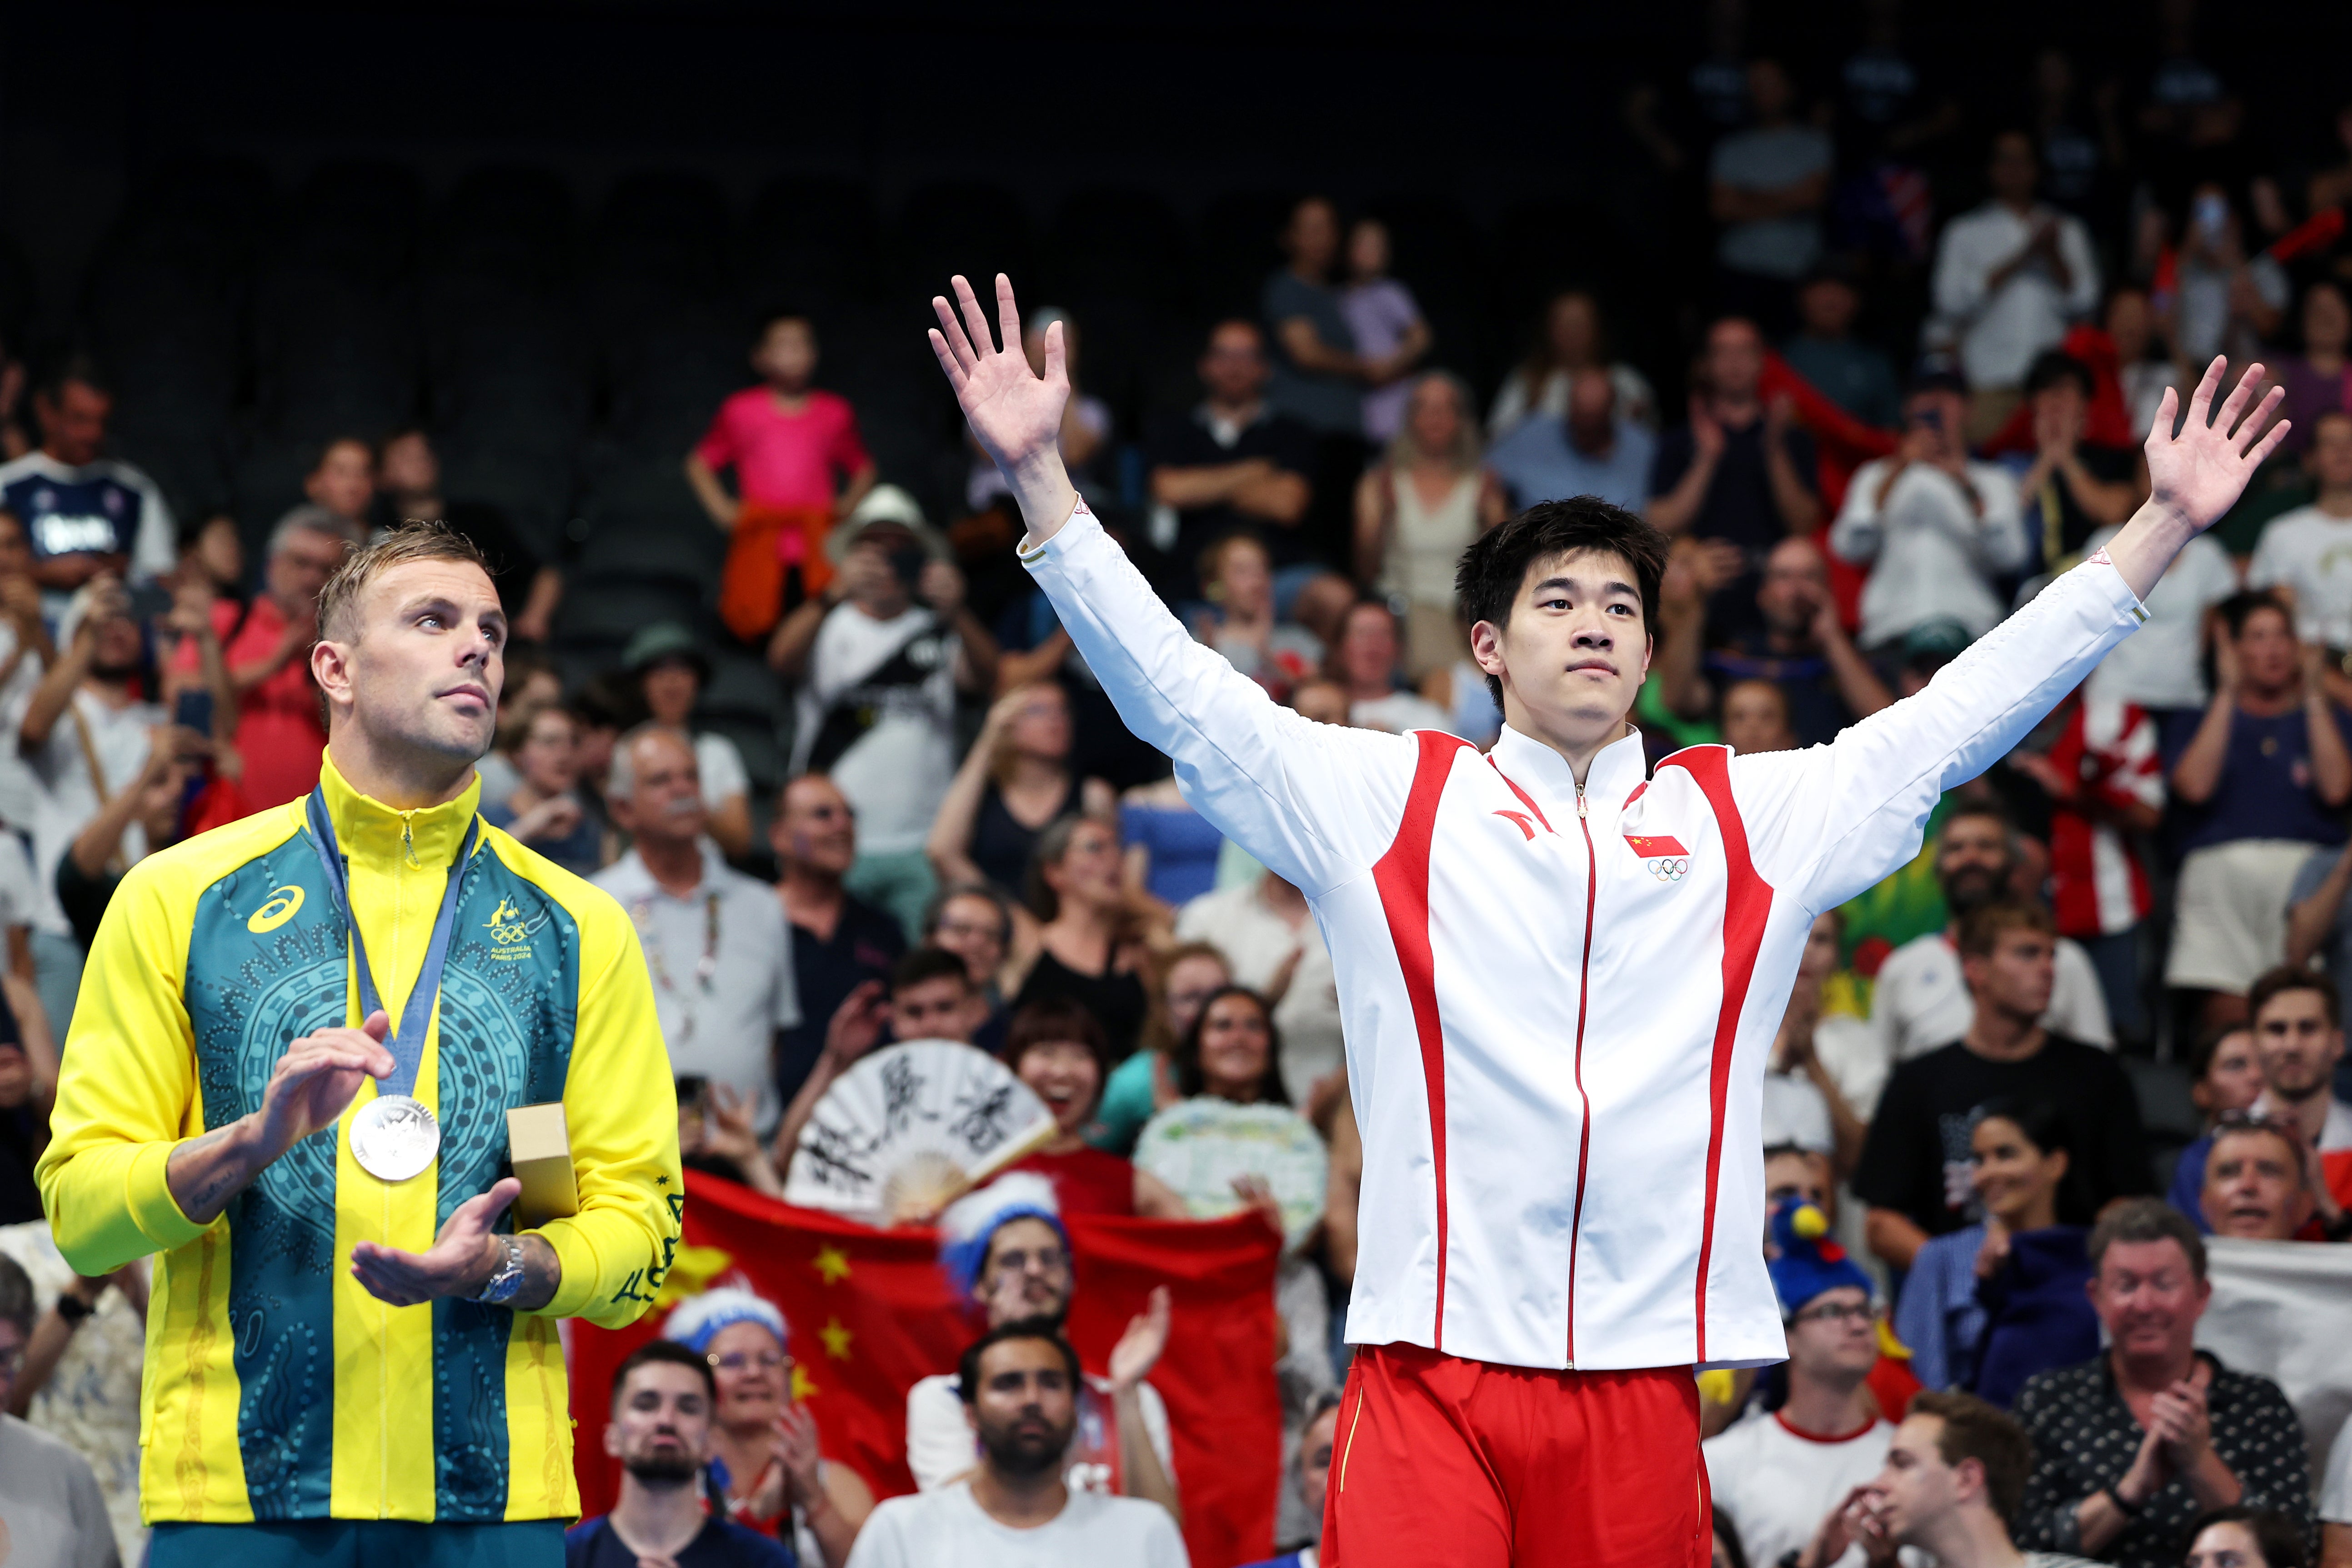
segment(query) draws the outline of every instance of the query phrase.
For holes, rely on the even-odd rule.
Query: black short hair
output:
[[[2252,1028],[2251,1019],[2210,1027],[2199,1036],[2192,1047],[2188,1062],[2191,1083],[2201,1082],[2210,1072],[2221,1046],[2231,1034],[2245,1033],[2251,1035]]]
[[[707,1396],[715,1407],[717,1398],[715,1378],[706,1354],[698,1353],[676,1341],[657,1338],[640,1345],[625,1358],[614,1373],[610,1394],[611,1404],[615,1408],[631,1375],[641,1366],[656,1363],[682,1365],[694,1369],[702,1380]]]
[[[1074,998],[1064,996],[1046,996],[1020,1007],[1011,1017],[1000,1057],[1017,1075],[1023,1057],[1034,1046],[1072,1040],[1086,1047],[1097,1064],[1098,1073],[1097,1096],[1107,1086],[1114,1066],[1106,1032],[1094,1012]]]
[[[935,978],[952,977],[969,991],[972,987],[968,967],[961,957],[935,946],[924,946],[910,950],[894,964],[889,975],[888,990],[893,997],[904,990]]]
[[[1670,546],[1665,535],[1633,512],[1589,496],[1539,503],[1484,534],[1465,551],[1457,570],[1456,591],[1463,619],[1471,625],[1485,621],[1504,628],[1528,573],[1538,563],[1564,555],[1591,552],[1616,554],[1631,567],[1640,596],[1645,636],[1654,634],[1658,620],[1661,584]],[[1486,685],[1499,709],[1502,700],[1501,679],[1489,674]]]
[[[112,396],[111,383],[95,358],[84,350],[70,349],[48,359],[32,390],[36,395],[54,404],[61,396],[68,383],[80,383],[103,395]]]
[[[2086,400],[2095,394],[2095,383],[2090,369],[2083,361],[2059,348],[2043,351],[2033,360],[2028,371],[2024,390],[2029,397],[2067,380],[2074,381]]]
[[[2274,1510],[2241,1504],[2209,1511],[2199,1517],[2181,1539],[2184,1553],[2210,1526],[2225,1523],[2243,1523],[2249,1530],[2267,1568],[2309,1568],[2310,1560],[2302,1530],[2294,1521]]]
[[[976,1404],[982,1356],[994,1345],[1013,1341],[1038,1341],[1051,1344],[1059,1354],[1066,1368],[1074,1395],[1082,1382],[1083,1374],[1077,1354],[1053,1320],[1034,1317],[1016,1320],[993,1327],[967,1347],[960,1356],[957,1379],[960,1396],[967,1406]]]
[[[2233,642],[2243,635],[2246,625],[2253,614],[2264,611],[2274,612],[2287,620],[2291,628],[2293,621],[2284,601],[2270,590],[2248,590],[2232,594],[2220,602],[2215,608]]]

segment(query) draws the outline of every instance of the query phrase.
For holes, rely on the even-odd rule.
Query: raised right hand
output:
[[[976,440],[1009,479],[1049,455],[1058,465],[1058,437],[1070,390],[1061,324],[1050,325],[1045,334],[1044,376],[1033,371],[1023,350],[1021,320],[1008,277],[999,273],[995,285],[1003,348],[999,347],[970,284],[961,275],[951,279],[958,308],[941,296],[931,301],[941,326],[928,336]]]
[[[383,1042],[390,1031],[388,1014],[379,1009],[358,1028],[330,1028],[295,1040],[278,1062],[266,1087],[257,1117],[264,1159],[273,1159],[303,1139],[334,1125],[366,1078],[388,1078],[395,1063]]]

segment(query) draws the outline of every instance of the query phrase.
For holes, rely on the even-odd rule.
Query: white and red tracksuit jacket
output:
[[[1642,740],[1631,734],[1595,757],[1581,791],[1559,754],[1507,727],[1491,755],[1436,731],[1398,736],[1316,724],[1280,706],[1187,632],[1084,508],[1024,561],[1129,727],[1172,758],[1182,794],[1216,827],[1307,894],[1334,962],[1364,1158],[1349,1342],[1415,1343],[1463,1357],[1544,1369],[1762,1364],[1785,1357],[1780,1315],[1762,1257],[1761,1080],[1811,920],[1914,857],[1937,797],[2000,758],[2142,619],[2137,600],[2103,557],[2069,572],[1941,672],[1928,688],[1811,749],[1738,758],[1712,745],[1676,753],[1645,780]]]

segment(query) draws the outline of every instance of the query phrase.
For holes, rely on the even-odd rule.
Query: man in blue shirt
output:
[[[61,614],[69,594],[100,571],[145,579],[167,573],[174,564],[174,524],[159,489],[144,472],[102,455],[112,400],[89,361],[78,357],[63,361],[35,392],[32,401],[42,438],[40,448],[0,467],[0,505],[21,519],[31,549],[33,576],[44,591],[45,609],[52,618]]]
[[[615,1377],[604,1448],[624,1465],[619,1498],[610,1514],[583,1521],[565,1534],[566,1568],[635,1568],[647,1560],[672,1563],[677,1568],[796,1568],[797,1559],[790,1547],[707,1510],[697,1483],[709,1458],[710,1425],[716,1400],[714,1377],[704,1356],[675,1342],[656,1339],[635,1351],[624,1361]]]
[[[1589,495],[1638,512],[1646,501],[1655,441],[1646,430],[1617,415],[1615,386],[1605,371],[1588,368],[1571,378],[1568,412],[1562,419],[1532,417],[1523,422],[1489,451],[1488,466],[1508,491],[1515,512],[1543,501]]]

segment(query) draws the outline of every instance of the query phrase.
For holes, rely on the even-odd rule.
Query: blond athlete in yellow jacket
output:
[[[475,761],[490,744],[506,628],[490,580],[470,543],[437,527],[413,526],[354,555],[324,590],[311,667],[331,713],[320,791],[158,853],[134,867],[117,892],[89,957],[38,1180],[59,1249],[86,1275],[160,1252],[150,1312],[142,1418],[143,1517],[156,1527],[152,1564],[553,1564],[562,1562],[561,1525],[577,1514],[558,1317],[624,1325],[652,1301],[676,1249],[682,1197],[671,1074],[635,930],[611,898],[476,820]],[[577,1215],[516,1235],[505,1213],[518,1185],[502,1175],[508,1108],[560,1100],[566,1111],[580,1199]],[[370,1133],[403,1086],[438,1123],[437,1156],[404,1179]],[[418,983],[441,930],[438,1001]],[[453,904],[442,911],[452,869],[470,843]],[[341,880],[362,941],[349,940]],[[372,975],[383,1010],[362,1009]]]

